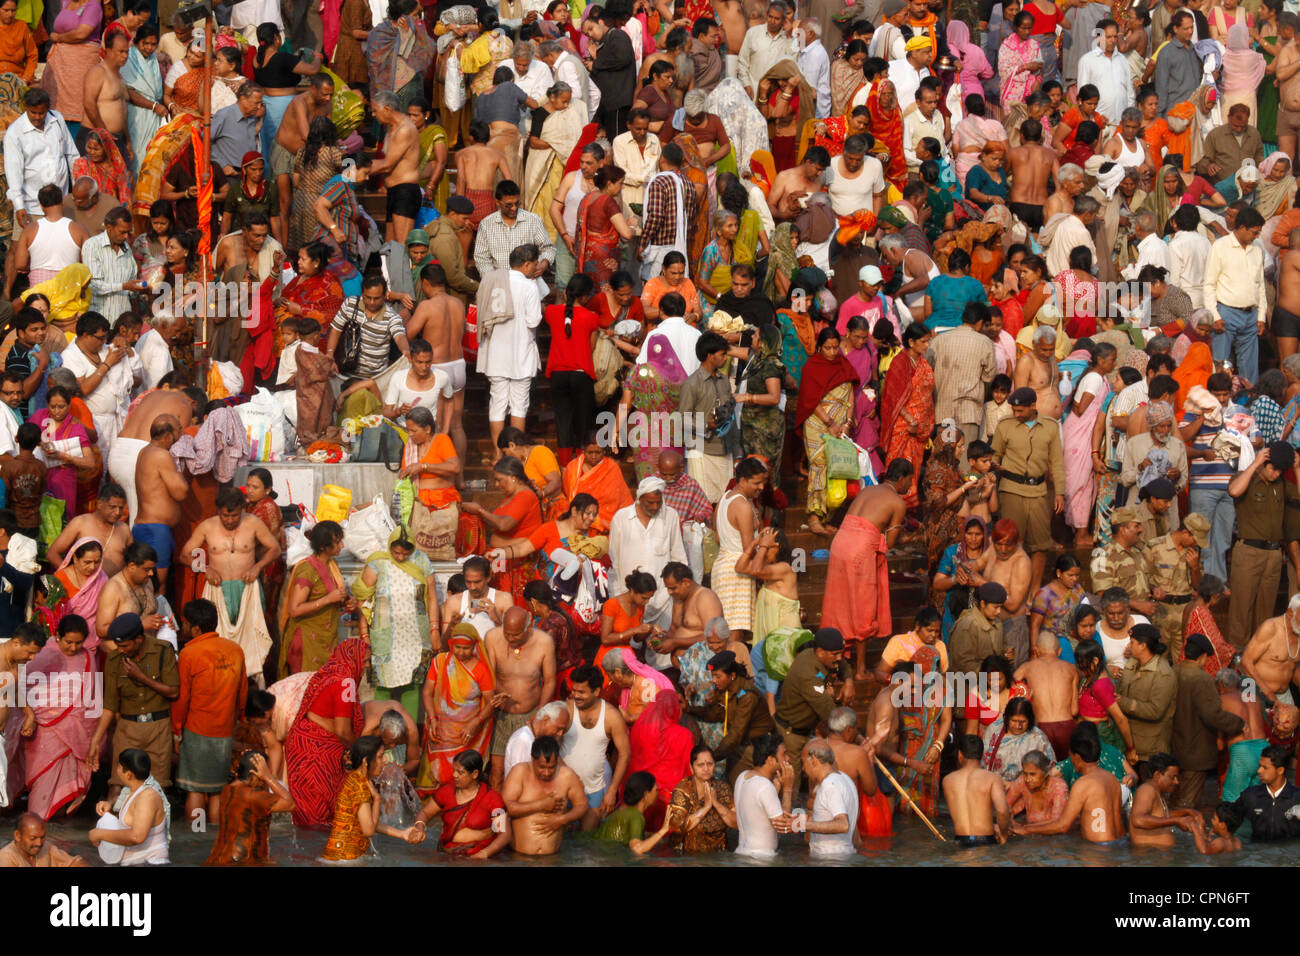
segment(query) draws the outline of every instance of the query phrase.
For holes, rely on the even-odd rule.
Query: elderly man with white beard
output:
[[[668,631],[672,622],[673,601],[661,578],[661,572],[669,562],[686,562],[680,517],[674,509],[664,504],[665,481],[653,475],[643,479],[637,487],[635,503],[617,511],[610,520],[609,555],[614,569],[610,577],[610,597],[617,596],[627,589],[624,579],[635,571],[645,571],[654,577],[658,587],[644,611],[643,622]],[[647,647],[645,661],[658,669],[671,666],[671,657]]]

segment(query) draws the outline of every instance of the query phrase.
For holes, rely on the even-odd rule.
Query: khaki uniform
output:
[[[1132,597],[1145,600],[1150,592],[1141,545],[1128,550],[1113,540],[1100,553],[1094,556],[1090,565],[1091,591],[1099,595],[1111,587],[1121,587]]]
[[[977,608],[969,608],[962,613],[953,626],[949,640],[949,649],[952,671],[956,673],[971,673],[978,672],[983,661],[990,655],[1004,656],[1006,647],[1003,632],[1003,626],[1000,620],[990,620]]]
[[[1171,749],[1173,717],[1177,687],[1177,678],[1169,662],[1163,656],[1156,656],[1139,668],[1136,659],[1128,659],[1117,685],[1117,699],[1122,710],[1129,719],[1134,745],[1140,760],[1144,761],[1154,753],[1169,753]]]
[[[1137,520],[1141,523],[1143,534],[1142,541],[1151,542],[1178,529],[1177,514],[1175,507],[1171,506],[1170,510],[1162,515],[1157,515],[1152,512],[1147,501],[1143,501],[1133,506]]]
[[[992,443],[994,456],[1001,468],[999,486],[1000,516],[1014,521],[1021,530],[1027,552],[1031,554],[1050,550],[1055,547],[1051,536],[1052,500],[1046,478],[1050,480],[1052,494],[1064,495],[1066,488],[1060,429],[1057,423],[1039,416],[1031,427],[1013,418],[1000,422],[995,430]]]
[[[1182,550],[1166,535],[1151,541],[1145,549],[1143,557],[1146,577],[1150,587],[1163,589],[1165,597],[1157,601],[1156,611],[1152,621],[1161,632],[1162,639],[1167,646],[1165,657],[1174,663],[1180,660],[1183,640],[1183,618],[1185,607],[1194,597],[1189,568]]]
[[[118,714],[112,745],[112,784],[122,785],[117,758],[124,749],[134,748],[145,750],[150,755],[152,776],[163,787],[170,786],[173,748],[170,702],[151,688],[128,677],[123,666],[122,655],[120,651],[107,658],[104,671],[104,710]],[[143,648],[134,662],[147,677],[165,685],[179,688],[180,682],[176,654],[169,645],[146,635]]]
[[[774,721],[769,713],[764,695],[750,678],[742,678],[727,692],[713,691],[702,706],[686,707],[687,712],[704,721],[723,724],[725,734],[714,750],[717,759],[726,761],[726,775],[729,783],[733,783],[742,771],[753,768],[752,753],[752,741],[774,731]]]
[[[830,683],[833,676],[845,681],[852,676],[847,662],[841,659],[834,667],[828,668],[817,658],[814,648],[808,647],[795,656],[783,683],[775,714],[776,731],[781,734],[795,773],[794,790],[798,791],[800,785],[802,748],[812,736],[818,723],[829,718],[832,711],[838,706]]]
[[[1236,499],[1238,538],[1232,551],[1229,585],[1232,593],[1228,615],[1228,638],[1236,646],[1243,647],[1264,621],[1273,615],[1283,566],[1283,550],[1286,542],[1300,538],[1300,493],[1283,478],[1269,484],[1257,470],[1243,495]]]

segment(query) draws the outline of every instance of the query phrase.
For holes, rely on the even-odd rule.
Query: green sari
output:
[[[774,302],[784,298],[776,293],[775,278],[778,271],[790,281],[799,267],[793,239],[793,223],[785,222],[776,227],[771,243],[771,251],[763,287],[763,294]]]
[[[761,219],[757,212],[752,209],[746,209],[739,218],[739,229],[733,243],[733,256],[734,262],[754,266],[757,258],[758,242],[762,227]]]
[[[741,405],[740,421],[742,446],[745,455],[761,455],[776,467],[780,465],[786,428],[785,413],[779,406],[758,406],[747,402]],[[784,381],[785,368],[781,360],[782,334],[775,326],[767,325],[760,330],[761,345],[758,353],[746,366],[742,379],[746,392],[752,395],[767,394],[767,380],[774,378]]]
[[[1280,94],[1276,84],[1276,77],[1268,74],[1257,93],[1257,129],[1266,147],[1265,151],[1266,155],[1273,150],[1277,141],[1277,122],[1280,105]],[[1260,48],[1259,52],[1264,56],[1267,65],[1272,65],[1275,58]],[[1281,39],[1276,36],[1263,36],[1264,40],[1273,45],[1277,45]]]
[[[435,148],[438,144],[449,146],[448,135],[441,125],[431,123],[420,131],[420,166],[434,162]],[[445,211],[450,192],[450,178],[445,171],[439,180],[433,194],[433,200],[437,209]]]
[[[367,567],[377,575],[375,585],[366,586],[360,576],[352,587],[352,594],[363,603],[363,611],[370,625],[371,665],[371,683],[379,690],[397,692],[383,695],[383,700],[399,694],[405,707],[409,695],[416,710],[407,709],[414,715],[418,711],[419,687],[433,658],[426,589],[433,567],[417,548],[406,561],[396,561],[389,550],[373,553],[367,560]],[[398,540],[403,531],[399,529],[390,536],[389,545]]]

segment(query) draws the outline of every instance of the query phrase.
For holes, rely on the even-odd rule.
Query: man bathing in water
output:
[[[1001,777],[982,768],[983,742],[977,735],[965,735],[961,740],[960,768],[944,777],[942,785],[945,799],[953,819],[957,845],[963,847],[972,847],[1003,843],[1011,826],[1011,818]]]
[[[496,712],[491,750],[490,786],[499,789],[503,775],[506,746],[513,732],[528,722],[541,704],[554,698],[556,678],[554,642],[550,635],[534,627],[527,611],[520,607],[510,607],[503,616],[500,626],[487,632],[485,641],[497,688],[492,699]]]
[[[560,850],[564,829],[587,812],[587,803],[581,782],[574,771],[560,761],[558,744],[552,737],[538,737],[531,747],[531,760],[513,768],[501,792],[511,823],[513,848],[518,853],[537,856],[553,854]]]
[[[1057,761],[1067,758],[1069,739],[1075,725],[1073,713],[1076,708],[1075,700],[1078,678],[1075,666],[1060,659],[1060,643],[1055,634],[1045,629],[1039,632],[1031,660],[1020,666],[1014,673],[1014,680],[1026,682],[1034,704],[1037,726],[1044,731],[1052,745]]]
[[[1277,703],[1295,704],[1293,688],[1297,663],[1300,658],[1300,593],[1292,597],[1283,615],[1266,620],[1247,644],[1241,659],[1241,666],[1245,675],[1253,679],[1262,695],[1264,705],[1270,709]]]
[[[1167,798],[1178,791],[1180,768],[1169,754],[1159,753],[1148,756],[1147,767],[1153,776],[1135,791],[1129,818],[1131,844],[1165,848],[1173,847],[1175,843],[1174,829],[1182,829],[1190,833],[1204,829],[1200,813],[1192,808],[1170,809]]]
[[[371,168],[371,175],[385,174],[387,222],[386,239],[404,243],[407,235],[413,227],[421,207],[423,196],[419,182],[419,135],[395,93],[386,90],[372,96],[372,109],[377,120],[387,128],[384,145],[385,151],[383,158],[375,160]]]
[[[135,484],[141,504],[139,514],[133,528],[135,541],[150,544],[157,557],[157,573],[159,588],[165,587],[174,547],[173,531],[181,516],[179,504],[188,496],[189,483],[177,468],[169,450],[181,435],[181,424],[174,415],[159,415],[150,428],[150,441],[139,454],[135,472]]]
[[[1089,842],[1100,844],[1117,842],[1127,836],[1122,813],[1122,789],[1119,780],[1109,772],[1100,768],[1101,745],[1096,729],[1089,723],[1076,728],[1070,739],[1070,760],[1079,777],[1071,788],[1064,813],[1057,820],[1038,823],[1015,824],[1012,831],[1018,834],[1064,834],[1078,821],[1083,838]]]

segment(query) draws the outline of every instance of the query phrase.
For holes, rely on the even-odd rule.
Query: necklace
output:
[[[1296,649],[1293,651],[1291,647],[1291,634],[1295,634],[1295,629],[1293,628],[1288,619],[1287,626],[1289,632],[1285,639],[1288,652],[1288,659],[1295,660],[1300,656],[1300,635],[1297,635],[1297,642]]]

